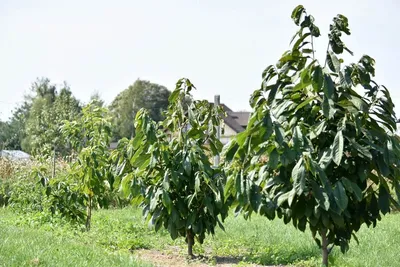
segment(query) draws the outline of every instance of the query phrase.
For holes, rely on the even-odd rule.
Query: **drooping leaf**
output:
[[[304,160],[302,159],[300,159],[296,164],[293,169],[292,172],[293,186],[297,195],[302,195],[306,188],[305,180],[306,170],[304,164]]]
[[[344,147],[344,140],[343,136],[342,131],[338,131],[335,137],[334,141],[332,145],[332,158],[336,165],[340,165],[340,163],[342,159]]]
[[[340,209],[342,212],[347,208],[348,202],[348,197],[345,189],[340,181],[338,181],[335,185],[335,187],[333,193],[334,198],[337,205]]]

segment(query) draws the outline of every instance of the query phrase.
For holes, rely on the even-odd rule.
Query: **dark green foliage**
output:
[[[194,87],[188,79],[182,79],[177,82],[176,88],[169,98],[170,104],[167,111],[165,120],[159,123],[152,120],[149,113],[143,109],[137,113],[135,122],[136,134],[134,139],[120,143],[120,147],[123,151],[118,153],[120,159],[118,165],[122,173],[126,173],[121,182],[122,190],[126,193],[141,194],[144,215],[155,227],[156,231],[163,227],[168,230],[173,240],[180,236],[185,237],[188,244],[188,255],[192,256],[191,249],[194,243],[194,237],[202,244],[206,234],[214,234],[216,225],[223,227],[221,222],[227,215],[228,208],[225,204],[223,188],[224,179],[220,169],[212,166],[210,155],[217,155],[223,146],[216,137],[216,127],[220,122],[222,113],[220,109],[216,109],[206,101],[193,101],[189,107],[185,107],[187,97],[191,97],[190,92]],[[123,160],[125,154],[126,160]]]
[[[142,108],[146,109],[149,113],[149,115],[153,120],[158,121],[162,120],[163,118],[162,112],[166,110],[168,106],[168,98],[170,94],[166,87],[147,81],[138,79],[135,83],[119,94],[113,101],[110,106],[110,110],[112,115],[113,133],[113,139],[118,140],[123,137],[130,138],[134,135],[134,119],[137,112]]]
[[[272,219],[277,215],[287,223],[292,222],[294,226],[303,231],[308,224],[313,234],[327,235],[327,242],[341,247],[342,252],[347,251],[351,237],[364,224],[375,226],[381,216],[389,212],[391,203],[396,202],[389,193],[391,189],[400,193],[399,176],[400,146],[395,136],[396,120],[389,91],[372,80],[375,72],[373,58],[364,55],[358,62],[345,66],[338,56],[344,50],[349,51],[340,38],[342,32],[350,35],[347,18],[342,15],[335,17],[330,29],[326,63],[322,65],[313,55],[313,38],[319,37],[319,31],[312,17],[307,15],[303,6],[298,6],[291,16],[300,29],[293,38],[294,43],[291,50],[286,52],[275,66],[270,66],[263,72],[261,88],[253,93],[250,103],[254,110],[246,131],[240,134],[227,147],[225,153],[227,162],[226,169],[228,176],[226,191],[237,199],[238,209],[244,210],[246,216],[255,211]],[[316,242],[321,245],[319,239],[315,237]],[[309,46],[312,52],[305,50]],[[364,90],[362,95],[357,92]]]
[[[69,171],[65,164],[57,163],[57,176],[50,180],[51,172],[50,164],[45,162],[42,163],[30,161],[22,162],[14,162],[3,159],[0,162],[0,202],[1,206],[10,206],[13,210],[25,214],[26,216],[42,220],[50,220],[51,217],[65,218],[70,221],[75,222],[82,222],[84,215],[84,204],[83,206],[84,196],[78,191],[79,187],[77,181],[71,179],[67,174]]]

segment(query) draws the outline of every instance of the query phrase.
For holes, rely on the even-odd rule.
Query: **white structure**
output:
[[[243,131],[244,131],[247,126],[250,115],[250,112],[245,112],[243,111],[239,112],[235,112],[233,111],[225,105],[221,103],[221,106],[227,114],[227,115],[224,119],[224,124],[222,127],[220,140],[224,144],[228,143],[235,135]]]
[[[0,157],[3,157],[12,160],[28,160],[30,159],[30,155],[29,154],[19,150],[0,150]]]

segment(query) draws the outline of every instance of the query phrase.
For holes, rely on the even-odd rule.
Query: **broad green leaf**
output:
[[[277,83],[271,86],[270,89],[271,87],[269,94],[268,93],[268,98],[267,103],[270,105],[273,101],[274,100],[278,89],[280,85],[280,84],[278,81]]]
[[[279,154],[275,148],[269,155],[268,164],[269,168],[274,169],[278,166],[279,160]]]
[[[319,92],[321,88],[323,88],[324,81],[324,77],[322,69],[319,65],[317,67],[316,65],[314,72],[313,71],[312,83],[314,90],[314,91]]]
[[[343,155],[344,145],[344,140],[343,136],[342,131],[338,131],[335,137],[334,141],[332,145],[332,158],[336,165],[340,165],[341,160]]]
[[[331,147],[327,149],[323,152],[323,153],[318,163],[322,170],[325,170],[328,165],[329,165],[332,160],[332,149]]]
[[[311,180],[312,190],[314,196],[317,202],[324,210],[328,211],[330,207],[329,197],[328,196],[320,187],[317,183]]]
[[[317,138],[325,129],[326,125],[326,121],[324,120],[323,120],[314,125],[310,127],[310,138],[311,140]]]
[[[289,192],[288,199],[288,203],[289,207],[291,207],[294,199],[296,195],[296,190],[294,188],[290,191]]]
[[[356,197],[358,201],[362,201],[362,197],[363,197],[362,191],[358,185],[356,183],[352,182],[353,193]]]
[[[328,99],[333,100],[333,97],[335,92],[335,88],[334,83],[331,78],[330,75],[326,74],[324,74],[324,82],[323,86],[324,96],[326,96]]]
[[[162,201],[163,205],[167,208],[169,214],[171,214],[172,208],[172,204],[171,200],[167,191],[163,191],[162,196]]]
[[[282,206],[283,203],[287,201],[288,201],[289,195],[292,193],[289,191],[287,192],[282,194],[278,196],[277,201],[277,203],[278,207]]]
[[[301,158],[296,164],[293,169],[292,172],[293,186],[298,196],[299,195],[300,196],[305,190],[305,179],[306,171],[303,158]]]
[[[201,183],[200,178],[201,180],[200,176],[200,172],[198,172],[195,177],[195,192],[197,193],[201,191],[200,186]]]
[[[185,157],[183,162],[183,166],[186,174],[189,176],[191,175],[192,170],[192,166],[190,160],[190,158],[189,157]]]
[[[379,197],[378,201],[379,205],[379,208],[384,215],[389,212],[390,212],[390,194],[385,187],[381,185],[379,188]]]
[[[335,54],[331,51],[328,51],[327,56],[327,62],[329,67],[333,72],[338,73],[340,72],[340,63],[338,59]]]
[[[328,98],[326,95],[324,95],[322,104],[322,108],[324,116],[329,119],[333,118],[334,114],[335,116],[336,109],[335,109],[333,100]]]
[[[304,146],[304,141],[303,136],[301,130],[302,129],[298,126],[297,125],[294,129],[293,134],[293,142],[295,150],[299,150],[300,148]]]
[[[302,5],[298,5],[292,12],[291,17],[294,21],[296,25],[299,25],[301,16],[302,16],[302,13],[306,11],[305,10],[303,6]]]
[[[366,102],[360,98],[356,96],[350,94],[349,99],[357,109],[363,112],[368,112],[369,108]]]
[[[347,208],[348,202],[348,197],[345,189],[340,181],[338,181],[335,185],[335,187],[333,193],[334,198],[336,203],[342,212]]]
[[[315,99],[317,97],[310,97],[312,98],[308,98],[297,106],[295,110],[295,112],[307,105]]]

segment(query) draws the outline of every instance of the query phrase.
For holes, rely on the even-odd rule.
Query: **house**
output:
[[[228,107],[224,104],[220,104],[223,109],[226,113],[227,115],[224,119],[224,123],[221,128],[221,142],[224,144],[228,143],[235,135],[239,133],[244,131],[247,126],[250,116],[250,112],[243,111],[239,111],[237,112],[233,111]]]

